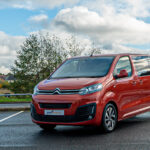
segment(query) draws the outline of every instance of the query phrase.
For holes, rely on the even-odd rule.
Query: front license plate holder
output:
[[[64,116],[64,110],[44,110],[44,115],[48,115],[57,116]]]

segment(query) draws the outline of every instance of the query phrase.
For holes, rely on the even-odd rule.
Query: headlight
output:
[[[34,88],[33,95],[37,95],[39,90],[38,87],[38,86],[37,84]]]
[[[85,87],[81,89],[80,88],[79,94],[82,95],[93,93],[99,91],[101,91],[103,87],[101,83],[97,84],[96,84],[86,87]]]

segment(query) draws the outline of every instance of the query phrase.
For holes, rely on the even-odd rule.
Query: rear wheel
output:
[[[43,124],[41,125],[39,125],[42,129],[46,131],[50,131],[54,129],[56,126],[56,125]]]
[[[107,132],[111,132],[115,129],[117,122],[117,118],[118,118],[116,107],[112,104],[110,103],[106,105],[103,112],[102,121],[102,125],[106,133]]]

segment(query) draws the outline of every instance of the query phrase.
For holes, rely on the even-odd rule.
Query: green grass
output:
[[[22,98],[12,97],[0,97],[0,103],[11,102],[31,102],[32,98],[31,100],[31,97]]]

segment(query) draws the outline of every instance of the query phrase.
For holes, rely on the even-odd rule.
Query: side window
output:
[[[133,56],[132,58],[134,66],[135,66],[136,71],[138,75],[139,76],[143,76],[150,75],[150,56]]]
[[[125,70],[127,73],[127,77],[130,77],[132,74],[132,68],[130,60],[128,56],[124,56],[120,58],[115,67],[114,72],[114,76],[118,76],[119,75],[121,70]]]

